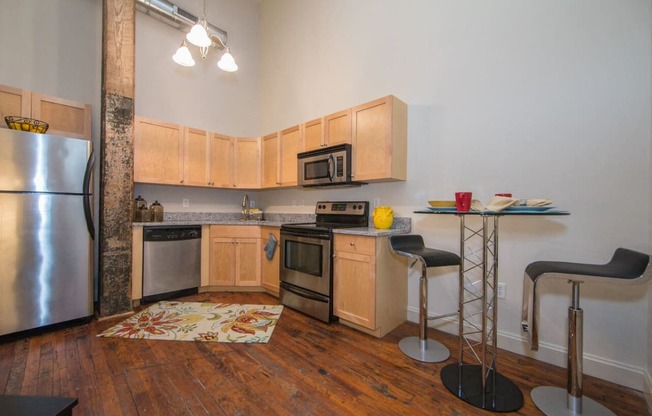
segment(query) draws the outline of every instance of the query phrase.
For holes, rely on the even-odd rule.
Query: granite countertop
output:
[[[134,222],[132,227],[155,226],[196,225],[230,225],[279,227],[283,224],[297,222],[315,222],[315,214],[265,214],[265,220],[244,220],[240,219],[241,213],[204,213],[182,212],[176,213],[165,213],[163,222]],[[378,229],[374,227],[364,227],[337,229],[332,232],[337,234],[344,234],[370,236],[375,236],[377,237],[409,233],[411,229],[411,218],[396,217],[391,229]],[[370,219],[370,224],[374,222]]]

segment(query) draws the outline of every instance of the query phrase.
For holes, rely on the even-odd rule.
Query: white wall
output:
[[[393,206],[399,215],[413,217],[414,232],[423,234],[430,245],[458,251],[458,219],[411,214],[431,199],[451,199],[456,190],[472,191],[476,198],[486,202],[495,192],[510,192],[521,198],[551,198],[556,206],[572,211],[571,217],[543,218],[503,218],[500,233],[500,281],[507,283],[507,298],[500,302],[499,346],[528,355],[519,326],[523,269],[531,260],[550,259],[605,263],[618,245],[648,251],[650,201],[650,1],[470,1],[413,0],[408,2],[336,0],[260,0],[261,131],[271,131],[392,93],[409,104],[409,180],[404,183],[368,185],[359,189],[300,193],[307,206],[319,198],[381,198],[381,203]],[[584,284],[581,303],[585,313],[585,372],[641,389],[647,360],[648,300],[644,289]],[[541,351],[533,356],[565,366],[566,317],[570,288],[561,281],[543,286]],[[456,275],[449,273],[432,279],[430,305],[433,314],[456,310]],[[263,193],[263,204],[281,210],[296,195],[291,191]],[[410,274],[410,318],[417,319],[417,276]]]

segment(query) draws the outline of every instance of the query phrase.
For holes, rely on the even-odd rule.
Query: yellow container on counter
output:
[[[379,229],[388,229],[392,227],[394,217],[394,213],[391,207],[387,206],[378,206],[374,209],[373,216],[373,222],[375,227]]]

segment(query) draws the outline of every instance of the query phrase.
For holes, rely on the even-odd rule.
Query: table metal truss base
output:
[[[497,411],[515,411],[523,405],[523,396],[520,390],[509,380],[497,372],[496,367],[498,309],[497,298],[498,252],[498,215],[480,215],[481,226],[474,228],[467,223],[467,215],[460,215],[460,251],[462,275],[460,279],[459,296],[459,347],[458,351],[459,363],[444,367],[447,377],[442,370],[442,379],[450,391],[463,400],[483,409]],[[475,365],[468,365],[465,359],[470,359]]]
[[[478,365],[460,365],[456,363],[445,366],[441,372],[441,379],[446,388],[453,394],[460,399],[476,407],[486,410],[498,412],[512,412],[522,408],[524,401],[522,393],[518,387],[507,378],[492,370],[488,374],[486,378],[492,380],[483,387],[483,378],[482,367]]]

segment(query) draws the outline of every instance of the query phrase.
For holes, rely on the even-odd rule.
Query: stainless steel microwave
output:
[[[343,144],[306,152],[298,153],[297,157],[298,163],[298,185],[306,187],[315,187],[339,185],[359,185],[363,183],[352,181],[351,174],[351,144]]]

